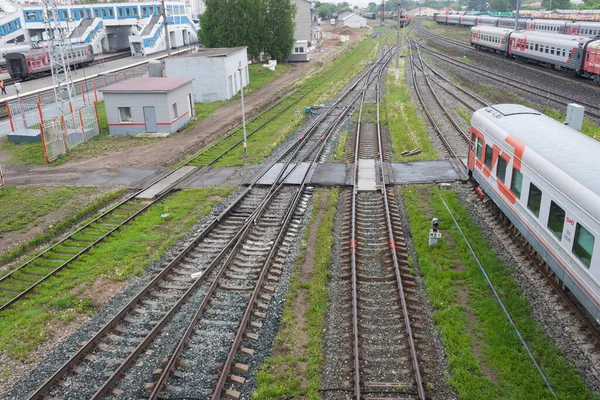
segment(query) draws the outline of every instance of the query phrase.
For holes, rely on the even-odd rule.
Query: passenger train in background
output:
[[[539,31],[549,33],[555,33],[579,36],[596,37],[600,37],[600,22],[586,21],[553,20],[537,19],[523,19],[519,18],[518,29],[532,31]],[[470,27],[478,25],[485,25],[495,27],[515,29],[515,18],[451,14],[436,14],[435,21],[439,24],[444,24]]]
[[[25,50],[18,52],[8,53],[5,57],[9,74],[11,78],[23,81],[51,73],[50,60],[50,56],[47,45],[32,45],[29,50]],[[94,53],[91,45],[87,44],[73,44],[66,47],[67,64],[71,67],[84,67],[90,64],[94,59]]]
[[[478,110],[472,115],[471,138],[468,159],[469,174],[510,220],[565,285],[596,320],[600,323],[600,163],[597,158],[600,153],[600,142],[560,123],[528,107],[511,104],[501,104]]]
[[[589,37],[521,30],[515,31],[510,29],[487,26],[476,26],[471,28],[470,44],[478,50],[486,50],[528,62],[542,65],[551,68],[562,70],[571,75],[589,78],[600,84],[600,38],[589,38]]]

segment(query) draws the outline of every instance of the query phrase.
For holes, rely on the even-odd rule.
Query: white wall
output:
[[[295,18],[295,41],[304,40],[311,41],[311,11],[310,13],[311,4],[309,1],[303,0],[292,0],[292,3],[297,5],[297,10]]]

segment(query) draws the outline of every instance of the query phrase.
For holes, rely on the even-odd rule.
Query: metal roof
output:
[[[226,57],[233,54],[246,49],[244,45],[243,47],[225,48],[202,48],[195,52],[192,52],[188,54],[175,57],[172,58],[175,59],[182,57],[210,58],[217,57]]]
[[[125,80],[98,90],[101,92],[108,93],[168,93],[196,79],[192,77],[144,77]]]
[[[553,119],[542,114],[535,110],[524,106],[512,104],[502,104],[489,107],[502,115],[487,112],[483,109],[477,111],[477,115],[484,116],[509,134],[514,136],[526,146],[593,192],[600,196],[600,163],[598,159],[600,152],[600,142],[573,129],[568,127]]]

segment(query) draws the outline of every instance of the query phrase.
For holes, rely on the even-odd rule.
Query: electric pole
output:
[[[400,13],[401,9],[400,8],[400,0],[398,0],[397,23],[396,47],[397,51],[396,52],[396,70],[399,70],[399,64],[400,44],[400,17],[401,19]]]
[[[385,15],[385,0],[382,0],[381,3],[381,11],[380,26],[384,26],[385,24],[385,19],[384,21]]]
[[[168,57],[172,56],[171,55],[170,37],[169,36],[167,20],[167,15],[165,5],[165,1],[161,0],[161,3],[163,20],[165,35],[165,39],[167,50]]]

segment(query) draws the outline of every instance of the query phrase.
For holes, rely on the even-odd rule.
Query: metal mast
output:
[[[64,36],[69,34],[69,32],[65,33],[61,25],[60,16],[58,8],[55,0],[44,0],[44,4],[46,15],[45,20],[46,32],[48,39],[48,52],[49,56],[56,102],[61,114],[70,111],[65,103],[73,101],[73,87],[68,60],[68,54],[70,47],[70,39]]]
[[[385,0],[382,0],[381,3],[381,11],[380,26],[384,26],[385,24]]]

